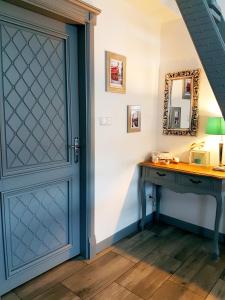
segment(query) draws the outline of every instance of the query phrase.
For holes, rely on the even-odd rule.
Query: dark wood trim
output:
[[[3,0],[5,1],[38,13],[58,20],[66,23],[75,24],[82,24],[89,23],[96,24],[96,16],[102,11],[97,8],[86,3],[80,0],[63,0],[59,1],[43,0]]]

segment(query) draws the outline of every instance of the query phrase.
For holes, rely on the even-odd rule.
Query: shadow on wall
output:
[[[121,208],[119,209],[120,213],[114,228],[114,234],[98,244],[97,247],[97,252],[101,251],[101,250],[110,245],[114,244],[123,238],[132,233],[138,231],[138,228],[141,217],[141,206],[139,194],[139,189],[138,185],[139,173],[140,171],[138,166],[136,166],[131,177],[130,182],[124,195]],[[148,222],[150,220],[150,216],[152,212],[152,200],[147,201],[147,209],[146,209],[148,217],[147,218]],[[150,184],[146,186],[146,199],[152,194],[152,188]],[[133,214],[136,212],[136,215]]]

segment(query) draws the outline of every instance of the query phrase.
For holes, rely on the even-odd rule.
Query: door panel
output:
[[[0,1],[0,100],[1,104],[0,121],[1,127],[0,196],[0,295],[42,273],[62,262],[79,254],[80,250],[80,211],[79,188],[79,163],[75,163],[74,155],[71,145],[79,132],[77,46],[77,27],[64,24]]]
[[[40,187],[34,187],[20,191],[9,193],[4,193],[2,198],[3,207],[4,241],[6,252],[5,259],[7,262],[7,278],[28,266],[36,264],[38,259],[43,258],[49,254],[54,252],[70,244],[69,226],[68,219],[69,213],[70,181],[61,181],[54,183],[49,183]]]
[[[2,37],[1,42],[3,79],[3,113],[2,126],[4,130],[2,137],[2,144],[5,145],[3,153],[3,163],[4,169],[3,176],[11,173],[15,170],[22,172],[28,169],[32,170],[37,167],[42,168],[46,167],[52,164],[64,163],[68,162],[68,148],[67,103],[66,60],[66,39],[44,34],[24,27],[3,23],[1,27],[1,33]]]

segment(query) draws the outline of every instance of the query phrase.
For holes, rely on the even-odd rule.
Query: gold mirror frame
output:
[[[197,70],[189,70],[171,73],[166,74],[165,81],[164,107],[163,118],[163,134],[165,135],[188,136],[195,136],[197,135],[198,127],[198,103],[199,91],[200,73],[200,69],[195,69]],[[170,82],[171,80],[184,79],[186,78],[192,78],[192,88],[191,111],[191,115],[190,128],[184,129],[174,129],[168,128],[169,124],[169,112]]]

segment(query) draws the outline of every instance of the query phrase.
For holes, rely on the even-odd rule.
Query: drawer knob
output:
[[[191,182],[195,184],[200,184],[202,182],[199,180],[190,179]]]
[[[161,177],[167,176],[166,175],[166,174],[158,172],[157,171],[157,175]]]

